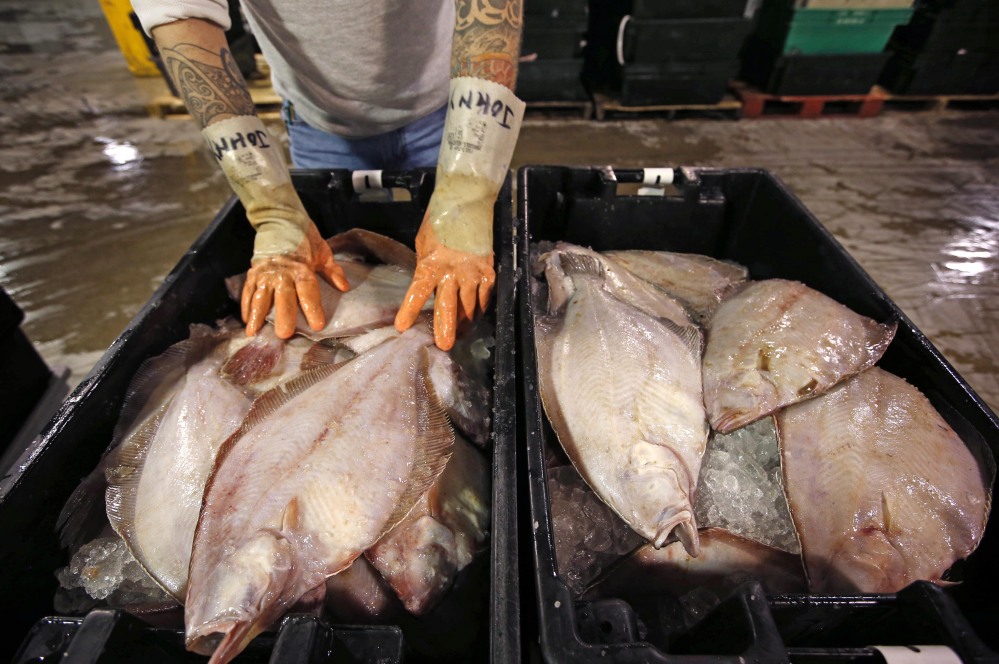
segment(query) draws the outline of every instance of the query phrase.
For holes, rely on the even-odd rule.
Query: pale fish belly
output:
[[[894,337],[897,323],[882,324],[856,313],[828,297],[800,283],[773,279],[750,283],[745,289],[723,301],[710,320],[703,363],[704,399],[712,428],[725,434],[775,411],[779,408],[821,394],[843,379],[875,364]]]
[[[423,328],[414,328],[341,366],[336,365],[311,371],[259,398],[238,433],[224,446],[209,482],[195,540],[185,618],[188,648],[213,656],[215,662],[227,662],[304,595],[347,566],[404,517],[442,471],[455,438],[442,407],[432,399],[425,376],[426,350],[433,338]]]
[[[660,547],[675,530],[691,554],[697,554],[697,533],[691,503],[708,434],[702,402],[698,342],[686,341],[666,324],[620,301],[605,290],[599,278],[580,274],[572,277],[576,289],[560,317],[538,320],[536,327],[541,395],[544,408],[568,456],[595,493],[638,533]]]
[[[967,557],[980,543],[990,508],[994,463],[985,446],[966,445],[921,393],[902,379],[875,367],[847,380],[821,397],[789,407],[777,416],[786,489],[791,513],[800,538],[812,592],[894,592],[919,579],[940,582],[945,571],[957,560]]]

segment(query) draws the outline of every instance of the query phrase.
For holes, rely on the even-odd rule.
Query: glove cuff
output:
[[[438,174],[469,176],[491,182],[498,193],[507,174],[522,122],[526,104],[515,96],[511,90],[494,82],[472,77],[457,77],[450,80],[450,93],[442,143],[438,163]]]
[[[447,115],[437,169],[437,180],[428,211],[428,217],[436,239],[448,248],[479,255],[492,254],[493,205],[506,177],[519,133],[526,105],[507,88],[491,81],[470,77],[451,78]]]
[[[210,125],[201,132],[212,153],[218,161],[232,188],[245,207],[248,220],[256,231],[254,258],[285,255],[299,251],[306,237],[308,217],[294,188],[281,149],[268,134],[261,120],[255,116],[237,116]]]

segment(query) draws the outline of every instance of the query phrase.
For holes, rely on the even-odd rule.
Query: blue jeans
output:
[[[386,133],[364,138],[344,138],[310,126],[295,114],[289,102],[285,101],[282,110],[282,115],[288,130],[292,163],[295,168],[344,168],[352,170],[374,170],[381,169],[404,170],[436,166],[441,143],[446,110],[446,105],[429,115],[401,128]]]

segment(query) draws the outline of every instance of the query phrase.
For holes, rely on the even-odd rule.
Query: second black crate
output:
[[[740,79],[755,86],[761,90],[772,94],[829,96],[838,95],[865,94],[877,83],[890,56],[886,53],[811,55],[792,54],[784,55],[767,43],[751,37],[743,52]]]

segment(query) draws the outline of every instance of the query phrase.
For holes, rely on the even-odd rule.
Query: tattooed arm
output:
[[[507,175],[525,106],[514,94],[522,26],[522,0],[456,0],[456,20],[452,46],[451,77],[448,106],[434,192],[416,239],[417,268],[394,324],[401,331],[413,324],[430,295],[434,295],[434,333],[437,346],[447,351],[454,343],[460,319],[471,320],[488,306],[496,276],[493,264],[493,205]]]
[[[200,19],[185,19],[158,26],[151,31],[163,60],[164,67],[193,117],[204,127],[221,120],[239,116],[255,115],[255,108],[246,83],[230,51],[223,29],[212,22]]]
[[[456,0],[456,22],[452,48],[452,77],[469,76],[493,81],[513,90],[515,86],[522,28],[522,0]]]
[[[289,338],[295,331],[300,308],[310,328],[319,331],[326,325],[317,274],[342,291],[349,286],[342,270],[334,261],[332,253],[305,210],[291,182],[281,147],[271,139],[256,114],[249,90],[231,54],[222,27],[201,19],[184,19],[161,25],[151,30],[166,69],[192,116],[199,122],[210,149],[245,208],[248,220],[256,231],[253,254],[241,298],[241,313],[249,336],[260,330],[273,305],[275,331],[280,338]]]

